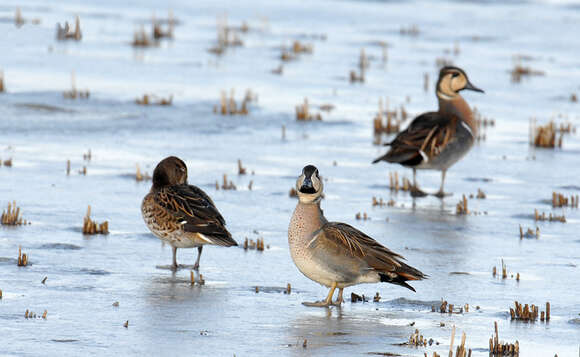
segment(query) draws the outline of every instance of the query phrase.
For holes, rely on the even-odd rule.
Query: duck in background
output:
[[[436,87],[436,93],[439,104],[439,111],[424,113],[415,118],[404,131],[400,132],[390,143],[384,144],[391,147],[388,152],[373,161],[373,163],[384,161],[391,163],[397,163],[413,169],[413,186],[410,193],[415,197],[428,195],[419,188],[416,181],[416,169],[423,169],[441,170],[441,186],[435,196],[445,197],[444,182],[447,169],[464,157],[471,148],[477,136],[477,126],[470,107],[459,93],[463,90],[469,90],[484,93],[484,91],[474,86],[469,80],[465,72],[458,67],[449,66],[441,68]]]

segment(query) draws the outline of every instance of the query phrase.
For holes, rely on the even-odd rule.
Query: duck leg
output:
[[[413,168],[413,184],[410,192],[412,197],[423,197],[427,195],[427,193],[426,193],[420,189],[419,188],[416,181],[416,168]]]
[[[195,263],[193,267],[193,270],[199,270],[199,266],[201,254],[202,252],[203,246],[199,246],[198,249],[198,255]]]
[[[172,247],[173,260],[171,268],[173,269],[171,270],[177,270],[178,268],[178,266],[176,258],[177,249],[176,247]]]
[[[334,292],[337,286],[337,282],[334,282],[331,287],[326,299],[322,301],[312,302],[303,302],[302,304],[306,306],[313,307],[327,307],[333,304],[332,302],[332,298],[334,294]]]
[[[433,195],[440,198],[446,197],[444,196],[449,196],[452,194],[446,193],[444,191],[444,183],[446,174],[446,170],[445,168],[442,172],[441,184],[440,188],[438,192]]]
[[[343,301],[343,288],[339,288],[337,299],[336,301],[332,303],[333,305],[337,306],[341,306],[341,305]]]

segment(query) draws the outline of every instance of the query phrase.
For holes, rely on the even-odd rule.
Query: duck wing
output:
[[[381,161],[385,161],[393,163],[399,163],[406,166],[416,166],[438,155],[453,137],[455,133],[457,118],[449,115],[443,115],[437,112],[429,112],[416,117],[409,125],[406,129],[401,132],[389,143],[384,145],[390,146],[389,152],[374,160],[373,163]]]
[[[208,238],[214,244],[224,246],[233,246],[238,244],[232,238],[230,233],[225,227],[225,221],[223,217],[219,212],[211,199],[204,191],[197,187],[192,185],[182,184],[184,185],[174,185],[165,187],[156,193],[155,201],[164,209],[176,219],[183,228],[185,232],[198,233]]]
[[[364,261],[369,268],[378,272],[382,281],[393,283],[404,286],[412,290],[415,290],[404,282],[408,280],[419,280],[426,277],[422,272],[408,265],[403,262],[404,258],[400,255],[388,249],[369,236],[348,224],[336,222],[326,222],[316,234],[314,238],[309,244],[309,248],[314,249],[318,246],[323,246],[328,250],[334,250],[336,254],[341,254],[344,256]]]

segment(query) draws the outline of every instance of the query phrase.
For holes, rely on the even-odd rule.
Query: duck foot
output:
[[[438,193],[433,194],[433,196],[440,198],[448,197],[453,195],[453,193],[448,193],[441,191],[436,192]]]
[[[310,307],[328,307],[332,305],[333,305],[333,303],[325,300],[321,301],[311,302],[302,302],[303,305]]]
[[[428,194],[417,187],[416,186],[412,186],[410,190],[410,195],[413,197],[424,197],[428,195]]]

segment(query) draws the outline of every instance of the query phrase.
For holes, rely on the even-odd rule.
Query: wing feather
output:
[[[394,273],[403,277],[407,280],[417,280],[422,279],[426,276],[416,269],[409,266],[403,262],[404,258],[400,255],[388,249],[366,234],[347,224],[335,222],[327,222],[321,229],[316,239],[326,240],[326,243],[334,244],[342,248],[345,253],[363,260],[373,269],[379,272],[390,273]]]
[[[182,225],[184,232],[197,233],[205,236],[205,238],[211,240],[213,244],[229,246],[238,244],[232,239],[230,232],[225,228],[225,221],[223,217],[219,212],[210,197],[203,191],[197,187],[192,185],[182,184],[184,185],[174,185],[165,187],[157,192],[156,202],[174,217]]]
[[[455,130],[457,119],[456,117],[441,114],[437,112],[429,112],[421,115],[415,118],[406,129],[399,133],[391,142],[387,144],[390,148],[388,152],[382,156],[374,160],[373,163],[384,161],[403,164],[409,166],[416,166],[420,164],[424,161],[429,160],[440,153],[445,147],[453,136]]]

